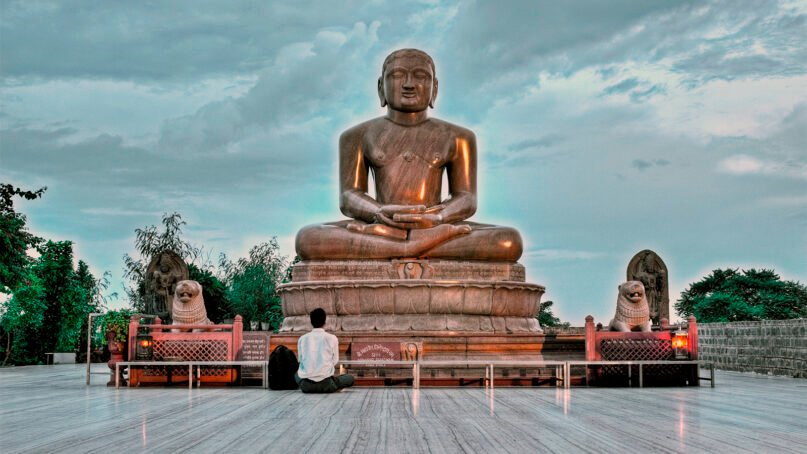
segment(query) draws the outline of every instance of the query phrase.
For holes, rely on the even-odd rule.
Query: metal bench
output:
[[[633,387],[632,366],[638,366],[638,384],[641,389],[643,386],[643,366],[648,365],[662,365],[673,366],[688,365],[707,368],[710,370],[710,378],[697,376],[697,380],[709,380],[712,388],[715,388],[715,383],[714,364],[695,360],[646,361],[612,361],[597,360],[593,361],[566,361],[566,376],[565,378],[566,388],[570,387],[571,366],[585,366],[587,371],[589,366],[628,366],[627,372],[629,382]]]
[[[420,389],[421,369],[426,368],[446,366],[479,366],[485,368],[484,384],[486,388],[493,388],[495,367],[504,367],[523,366],[539,368],[555,368],[556,385],[560,386],[563,382],[567,384],[568,366],[566,361],[552,361],[516,360],[432,360],[410,361],[382,360],[347,360],[339,362],[340,373],[344,373],[344,365],[360,365],[376,367],[395,367],[399,368],[411,366],[413,377],[413,389]]]
[[[212,367],[228,367],[259,366],[262,370],[262,388],[268,389],[268,361],[251,360],[233,361],[215,361],[196,360],[192,361],[123,361],[116,363],[116,388],[119,387],[119,375],[120,367],[128,366],[131,370],[135,367],[157,367],[166,366],[166,367],[177,366],[188,367],[188,385],[190,390],[193,386],[193,375],[194,367],[196,367],[196,375],[197,387],[201,386],[201,369],[203,366]],[[132,386],[131,379],[128,386]]]

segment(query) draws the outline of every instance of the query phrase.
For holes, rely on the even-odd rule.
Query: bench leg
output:
[[[639,364],[639,387],[642,388],[643,388],[643,365],[641,364]]]

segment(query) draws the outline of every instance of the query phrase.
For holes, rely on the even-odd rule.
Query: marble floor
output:
[[[563,452],[736,452],[807,453],[807,380],[742,374],[717,371],[717,387],[620,389],[576,388],[497,388],[492,393],[482,388],[355,388],[331,395],[304,395],[297,391],[268,391],[258,388],[106,388],[104,376],[94,375],[92,386],[84,385],[84,369],[79,365],[0,368],[0,453],[31,452],[211,452],[346,453]]]

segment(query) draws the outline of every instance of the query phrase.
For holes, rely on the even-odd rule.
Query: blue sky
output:
[[[717,267],[769,267],[791,280],[807,280],[807,2],[740,1],[676,2],[621,1],[535,2],[438,1],[158,2],[3,2],[0,17],[0,180],[30,189],[49,186],[44,199],[18,203],[33,231],[48,238],[74,240],[77,254],[97,273],[111,271],[115,290],[122,289],[122,254],[133,253],[134,228],[160,223],[161,213],[179,211],[187,222],[186,238],[217,255],[242,256],[253,245],[277,235],[285,255],[292,255],[295,231],[306,224],[340,219],[337,195],[337,137],[348,126],[382,114],[374,89],[383,58],[394,49],[413,46],[429,52],[436,61],[440,90],[433,116],[472,128],[478,137],[480,207],[473,220],[518,227],[525,241],[524,263],[529,281],[545,285],[557,316],[578,326],[589,313],[606,322],[614,313],[616,289],[633,254],[653,248],[668,264],[673,300],[690,283]]]

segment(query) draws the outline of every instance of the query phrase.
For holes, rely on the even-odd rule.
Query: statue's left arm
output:
[[[451,157],[446,167],[448,179],[450,198],[441,203],[442,207],[439,212],[442,218],[442,223],[453,223],[470,218],[477,210],[477,152],[475,135],[469,130],[459,127],[460,131],[455,139]]]

